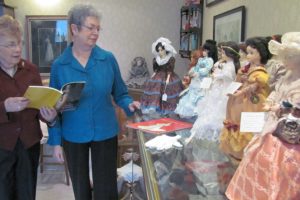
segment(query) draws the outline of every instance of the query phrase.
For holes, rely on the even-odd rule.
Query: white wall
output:
[[[183,4],[183,0],[84,0],[60,0],[59,4],[53,7],[43,7],[38,5],[35,0],[6,0],[6,3],[16,7],[15,13],[18,20],[20,20],[25,28],[25,15],[66,15],[70,7],[78,2],[89,2],[102,11],[103,15],[102,25],[103,29],[100,35],[99,45],[115,54],[119,63],[123,77],[126,79],[131,62],[135,56],[144,56],[148,64],[148,68],[152,71],[152,61],[151,44],[160,36],[168,37],[173,43],[174,47],[179,50],[180,9]],[[253,36],[274,34],[300,30],[300,16],[298,13],[300,9],[300,0],[225,0],[208,8],[204,4],[203,33],[203,41],[212,37],[213,29],[213,16],[235,8],[242,5],[246,5],[246,29],[245,38]],[[186,71],[189,60],[180,58],[179,54],[176,57],[176,67],[175,71],[182,76]],[[52,0],[43,0],[47,2]]]
[[[280,34],[291,31],[300,31],[300,17],[299,13],[300,9],[300,0],[225,0],[210,7],[204,7],[203,30],[203,41],[204,41],[213,37],[213,16],[214,16],[232,9],[244,5],[246,8],[246,23],[245,38],[256,36],[264,36],[276,34]]]
[[[16,18],[22,22],[25,28],[25,15],[66,15],[71,6],[78,2],[88,2],[92,4],[97,8],[102,11],[103,17],[101,24],[103,30],[100,34],[100,38],[98,44],[103,48],[113,52],[118,60],[123,78],[127,79],[127,73],[130,68],[131,62],[136,56],[140,56],[145,57],[149,68],[152,72],[152,62],[153,56],[151,52],[151,45],[157,38],[163,36],[169,38],[172,42],[175,49],[179,49],[180,8],[183,5],[182,0],[90,0],[86,1],[78,0],[61,0],[58,5],[51,7],[43,7],[38,5],[35,0],[6,0],[6,4],[17,7],[15,10]],[[179,54],[176,57],[176,66],[175,70],[180,76],[187,70],[188,60],[180,58]],[[52,0],[43,0],[47,2]],[[25,56],[27,52],[23,52]]]

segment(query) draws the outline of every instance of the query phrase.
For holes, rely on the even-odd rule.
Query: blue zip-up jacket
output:
[[[118,131],[118,123],[116,118],[115,111],[112,101],[112,96],[115,103],[125,111],[127,115],[132,115],[128,107],[129,104],[132,103],[132,99],[128,94],[127,88],[122,79],[118,64],[112,53],[104,50],[97,46],[93,48],[87,64],[84,69],[72,54],[72,44],[68,46],[60,57],[56,59],[51,68],[50,82],[50,86],[60,90],[63,85],[70,82],[79,81],[85,81],[86,83],[82,93],[78,108],[73,111],[67,111],[63,112],[59,120],[54,127],[49,128],[49,137],[48,144],[53,145],[60,145],[62,137],[63,138],[68,141],[76,143],[84,143],[92,141],[100,141],[111,138],[117,135]]]

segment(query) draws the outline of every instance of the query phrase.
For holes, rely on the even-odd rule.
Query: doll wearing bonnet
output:
[[[269,41],[269,49],[272,54],[277,55],[282,59],[288,72],[276,86],[274,92],[269,96],[265,109],[269,111],[269,116],[265,125],[264,131],[260,134],[255,136],[246,148],[243,159],[239,166],[226,191],[226,195],[229,199],[240,200],[252,199],[277,200],[300,200],[300,147],[299,143],[300,99],[300,32],[291,32],[283,35],[281,44],[275,41]],[[296,133],[296,137],[287,136],[289,138],[282,137],[285,131]]]

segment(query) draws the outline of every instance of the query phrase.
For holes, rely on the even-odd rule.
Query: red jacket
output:
[[[0,67],[0,148],[6,150],[12,151],[14,148],[19,137],[25,148],[29,148],[41,140],[42,134],[40,127],[39,120],[39,111],[35,109],[26,109],[22,111],[18,112],[13,112],[7,113],[4,106],[4,101],[9,97],[22,97],[26,90],[29,85],[42,85],[41,79],[38,71],[36,66],[22,59],[18,64],[18,68],[13,78],[6,74]]]

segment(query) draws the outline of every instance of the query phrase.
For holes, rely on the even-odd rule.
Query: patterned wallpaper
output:
[[[151,45],[158,37],[163,36],[169,38],[177,51],[179,47],[180,8],[183,4],[183,0],[96,0],[91,0],[87,1],[77,0],[61,0],[57,5],[44,7],[37,4],[35,0],[26,0],[20,1],[10,0],[6,0],[7,4],[17,7],[15,11],[16,17],[19,20],[25,25],[25,15],[66,15],[69,9],[74,3],[81,2],[88,2],[92,4],[101,11],[103,16],[101,24],[102,30],[98,43],[103,48],[113,52],[119,63],[123,78],[126,79],[133,59],[138,56],[145,57],[150,71],[152,71],[152,62],[153,56],[151,52]],[[186,71],[189,60],[180,58],[178,54],[176,57],[176,66],[175,70],[181,77]],[[27,55],[24,50],[24,55]]]

